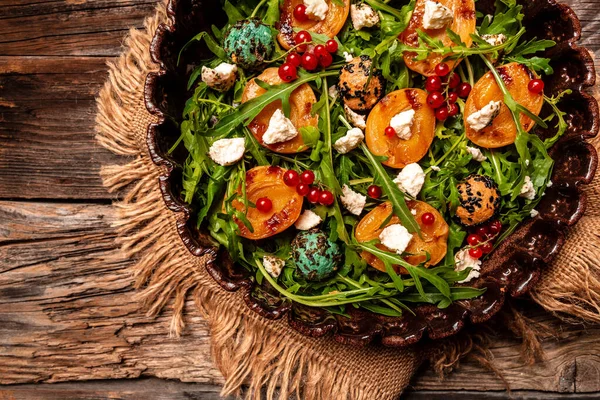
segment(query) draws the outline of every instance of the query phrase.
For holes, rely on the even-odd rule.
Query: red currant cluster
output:
[[[295,51],[287,55],[286,62],[281,65],[278,70],[279,77],[285,82],[290,82],[298,78],[297,71],[300,66],[308,71],[315,71],[318,67],[327,68],[332,64],[333,60],[332,54],[338,51],[338,43],[332,39],[328,40],[325,45],[319,44],[313,47],[309,51],[308,44],[303,44],[312,42],[312,38],[309,32],[303,30],[298,32],[295,36],[294,40],[297,46]],[[302,4],[296,7],[296,10],[301,6],[306,7]]]
[[[500,221],[497,220],[485,225],[477,227],[467,238],[467,242],[470,247],[469,251],[469,255],[474,258],[477,259],[481,258],[484,254],[488,254],[493,250],[494,242],[502,229],[502,225]]]
[[[441,63],[435,66],[435,75],[426,78],[425,87],[429,94],[427,98],[427,102],[431,107],[435,109],[435,115],[437,120],[444,121],[449,117],[456,116],[459,112],[459,108],[456,103],[459,97],[465,99],[468,97],[471,91],[471,85],[466,82],[462,82],[458,74],[451,71],[449,66],[445,63]]]
[[[316,186],[311,186],[315,180],[315,176],[314,171],[306,170],[300,174],[293,170],[287,170],[283,178],[285,185],[296,188],[296,192],[300,195],[307,198],[310,203],[314,204],[318,203],[327,206],[331,206],[334,202],[334,196],[332,192],[328,190],[323,190]]]

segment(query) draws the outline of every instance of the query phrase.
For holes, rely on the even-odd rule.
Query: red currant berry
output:
[[[316,69],[318,65],[318,57],[311,53],[304,53],[302,57],[302,67],[308,71],[311,71]]]
[[[529,91],[530,91],[535,94],[541,94],[544,90],[544,86],[545,86],[544,82],[540,79],[534,79],[529,82],[528,87]]]
[[[293,65],[296,67],[300,67],[301,65],[301,55],[295,52],[289,53],[286,59],[286,63],[288,63]]]
[[[310,185],[314,182],[315,178],[315,176],[314,172],[310,170],[305,170],[300,176],[300,181],[305,184]]]
[[[455,73],[454,73],[449,77],[448,82],[448,87],[452,89],[454,89],[459,86],[459,85],[461,82],[459,75]]]
[[[327,41],[325,45],[326,50],[330,53],[334,53],[337,52],[339,46],[337,42],[335,40],[331,39]]]
[[[320,198],[321,192],[321,190],[315,187],[314,187],[309,190],[307,197],[307,198],[309,202],[314,204],[318,202]]]
[[[451,117],[455,116],[459,113],[459,109],[458,105],[453,103],[454,104],[450,104],[447,106],[448,110],[448,115]]]
[[[480,246],[481,251],[482,249],[483,254],[488,254],[492,252],[493,248],[493,244],[491,242],[487,242]]]
[[[330,66],[332,64],[333,60],[333,58],[331,54],[329,53],[325,53],[318,56],[319,60],[319,64],[322,68],[326,68]]]
[[[439,77],[443,77],[448,75],[450,71],[450,67],[445,63],[441,63],[435,66],[435,72]]]
[[[428,212],[426,213],[425,213],[421,216],[421,220],[424,225],[433,225],[435,221],[435,217],[432,213]]]
[[[447,96],[447,99],[448,103],[453,104],[457,102],[458,98],[458,94],[455,92],[449,92]]]
[[[384,132],[386,136],[391,138],[392,137],[396,136],[396,132],[394,128],[390,126],[386,127]]]
[[[502,229],[502,223],[498,220],[494,221],[489,225],[489,232],[494,235],[496,235],[500,233]]]
[[[483,240],[481,236],[476,234],[472,234],[467,237],[467,243],[471,246],[476,246],[480,244]]]
[[[441,107],[444,102],[444,97],[442,93],[438,92],[431,92],[427,97],[427,102],[431,107],[435,109]]]
[[[448,108],[446,107],[440,107],[435,110],[435,115],[437,120],[441,121],[445,121],[448,117],[449,115]]]
[[[284,173],[284,174],[283,178],[284,182],[287,186],[293,187],[297,186],[300,182],[300,178],[298,173],[293,170],[289,170]]]
[[[307,45],[301,45],[302,43],[310,42],[312,41],[312,37],[309,32],[302,30],[304,31],[300,31],[295,35],[294,40],[295,44],[300,46],[297,47],[297,51],[302,52],[306,51],[307,47]]]
[[[457,92],[459,97],[462,98],[467,98],[469,95],[472,89],[470,84],[465,82],[462,82],[458,87]]]
[[[296,186],[296,191],[299,195],[304,196],[305,196],[309,193],[310,189],[310,186],[302,183],[301,183]]]
[[[293,65],[289,63],[284,63],[279,67],[278,72],[279,77],[285,82],[290,82],[296,79],[297,79],[297,68]]]
[[[313,50],[313,53],[318,57],[323,54],[329,54],[324,45],[320,44],[319,44],[315,46]]]
[[[370,198],[376,199],[380,198],[382,194],[382,188],[376,185],[370,185],[368,188],[367,192]]]
[[[487,226],[479,226],[475,231],[479,236],[483,238],[488,236],[490,232]]]
[[[431,76],[426,79],[425,87],[428,92],[437,92],[441,91],[442,85],[442,79],[438,76]]]
[[[295,7],[293,11],[293,15],[296,20],[300,22],[304,22],[308,20],[308,17],[306,13],[306,6],[303,4],[299,4],[299,5]]]
[[[272,202],[269,198],[263,197],[264,198],[259,198],[256,203],[256,207],[259,211],[264,213],[269,212],[272,208]]]
[[[327,206],[333,205],[334,201],[334,197],[331,191],[325,190],[320,193],[319,200],[320,204]]]
[[[469,255],[473,258],[478,259],[482,257],[483,255],[483,251],[480,249],[482,248],[473,248],[469,249]]]

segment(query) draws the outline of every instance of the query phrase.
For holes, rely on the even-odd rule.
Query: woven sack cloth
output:
[[[176,229],[176,217],[164,204],[158,184],[159,168],[151,162],[146,145],[147,126],[157,120],[145,109],[143,93],[146,74],[158,70],[150,58],[149,49],[156,27],[166,21],[165,5],[160,3],[154,16],[148,18],[142,30],[132,29],[125,41],[125,52],[109,66],[109,78],[98,96],[97,139],[102,146],[123,157],[123,165],[104,165],[101,172],[105,186],[111,192],[124,191],[124,197],[113,205],[118,209],[118,244],[125,256],[135,260],[132,269],[141,304],[151,317],[157,315],[168,303],[172,305],[171,333],[176,336],[184,332],[183,310],[186,299],[192,297],[210,327],[212,358],[226,380],[221,395],[239,394],[243,384],[247,398],[288,398],[291,394],[303,399],[395,399],[400,395],[427,354],[440,354],[421,345],[400,349],[371,345],[361,348],[342,345],[329,338],[316,339],[303,336],[282,321],[272,321],[262,318],[247,307],[240,293],[228,293],[221,289],[204,269],[205,259],[196,257],[189,253],[180,239]],[[600,184],[597,178],[587,189],[590,206],[586,215],[569,234],[569,241],[532,295],[537,302],[552,312],[571,318],[583,318],[600,323],[600,232],[600,211],[596,205],[600,203]],[[467,352],[448,345],[449,352],[462,355]],[[454,356],[441,353],[441,360],[453,360]]]

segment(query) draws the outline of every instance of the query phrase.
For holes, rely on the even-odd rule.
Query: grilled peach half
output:
[[[452,23],[447,27],[460,36],[462,42],[470,47],[472,44],[471,34],[474,34],[476,29],[476,14],[474,0],[435,0],[453,11],[454,19]],[[435,39],[441,40],[445,46],[454,46],[454,44],[446,32],[446,27],[441,29],[425,29],[423,26],[423,20],[426,0],[417,0],[414,11],[408,26],[400,36],[400,40],[406,45],[418,48],[419,42],[417,31],[422,31]],[[413,52],[404,52],[404,60],[408,68],[425,76],[430,76],[435,74],[434,70],[436,65],[443,61],[444,56],[437,54],[432,54],[423,60],[415,60],[417,54]],[[450,60],[445,62],[452,68],[461,61],[459,60]]]
[[[272,201],[272,209],[268,212],[262,212],[252,206],[248,208],[246,216],[253,229],[252,233],[241,220],[234,219],[240,229],[240,236],[253,240],[268,238],[289,228],[298,218],[302,212],[303,197],[299,195],[294,187],[287,186],[284,182],[283,177],[285,170],[276,166],[258,166],[246,172],[246,195],[249,202],[256,204],[259,199],[265,197]],[[243,212],[245,208],[242,196],[242,191],[240,187],[238,191],[239,197],[232,201],[232,207]]]
[[[372,153],[379,156],[387,156],[388,158],[383,164],[393,168],[402,168],[409,164],[419,161],[427,152],[434,139],[436,122],[434,111],[426,102],[427,96],[426,92],[420,89],[402,89],[388,94],[373,108],[368,117],[366,129],[366,143]],[[412,137],[406,141],[396,136],[390,137],[385,135],[385,129],[395,115],[413,108],[415,112],[414,121],[412,127]]]
[[[278,40],[282,47],[288,50],[295,45],[294,37],[295,33],[294,29],[299,30],[306,30],[320,34],[324,34],[330,38],[332,38],[338,34],[344,25],[348,17],[350,9],[350,0],[339,0],[341,1],[325,0],[329,7],[328,11],[324,19],[320,21],[310,20],[302,22],[296,19],[293,14],[294,8],[300,4],[303,4],[303,0],[284,0],[280,8],[280,32],[278,36]],[[343,5],[339,5],[340,1]]]
[[[509,109],[503,103],[498,115],[493,120],[490,125],[479,131],[472,129],[467,122],[467,118],[487,105],[492,101],[503,101],[504,97],[491,71],[483,76],[474,86],[467,100],[464,112],[466,135],[473,143],[485,148],[498,148],[514,143],[517,135],[517,128]],[[543,103],[543,93],[536,94],[528,90],[529,81],[539,78],[527,67],[518,63],[509,63],[496,69],[514,100],[536,115],[540,113]],[[520,122],[525,131],[529,131],[534,125],[534,121],[526,115],[520,114]]]
[[[284,142],[268,145],[263,142],[262,138],[268,127],[271,118],[277,109],[282,109],[281,101],[277,100],[267,105],[263,109],[250,123],[248,127],[254,136],[260,144],[274,152],[288,154],[301,152],[309,148],[304,143],[301,135],[299,134],[292,139]],[[317,100],[312,88],[307,84],[303,84],[292,92],[289,99],[290,105],[290,119],[295,127],[299,129],[306,126],[312,126],[317,127],[318,121],[317,115],[313,116],[311,114],[312,106]],[[242,104],[265,93],[267,91],[262,88],[252,79],[247,83],[242,94]],[[256,78],[271,85],[276,85],[285,83],[278,77],[278,68],[268,68]]]
[[[415,219],[420,227],[422,238],[415,233],[405,252],[412,254],[403,258],[414,266],[427,260],[426,252],[430,254],[430,260],[424,265],[427,267],[435,265],[441,261],[446,256],[449,227],[439,212],[427,203],[419,201],[409,201],[407,204],[410,209],[416,211]],[[356,226],[355,235],[358,242],[367,242],[378,238],[385,227],[395,224],[400,224],[400,220],[395,214],[383,228],[383,224],[393,211],[393,206],[389,201],[380,205],[367,214]],[[360,256],[370,265],[378,270],[385,272],[385,263],[369,252],[363,251]],[[432,213],[436,219],[432,225],[426,225],[422,223],[421,218],[424,213]],[[406,269],[394,264],[395,271],[399,273],[407,273]],[[377,247],[383,250],[390,251],[387,247],[379,243]]]

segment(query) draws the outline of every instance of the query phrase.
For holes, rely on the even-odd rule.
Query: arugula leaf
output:
[[[516,62],[522,64],[535,71],[539,73],[542,72],[547,75],[551,75],[555,72],[550,64],[550,58],[534,57],[526,58],[522,56],[511,56],[504,59],[507,61],[512,62]]]
[[[515,0],[497,2],[497,8],[494,16],[488,15],[484,17],[482,24],[479,29],[479,33],[482,35],[494,35],[499,34],[514,35],[521,27],[523,17],[522,10],[522,6],[516,4]]]
[[[556,45],[556,42],[549,40],[537,40],[537,38],[532,38],[534,39],[518,44],[510,53],[510,57],[515,57],[527,55],[536,53],[540,51],[543,51]]]
[[[268,7],[264,17],[263,18],[263,22],[268,25],[273,25],[277,22],[279,21],[280,17],[279,0],[268,0]]]
[[[219,59],[224,61],[228,61],[228,57],[222,47],[218,45],[216,41],[205,31],[203,31],[196,35],[192,38],[183,46],[178,54],[177,65],[179,65],[180,60],[181,56],[185,50],[187,48],[193,43],[204,39],[205,42],[209,50]]]
[[[223,9],[226,14],[228,18],[228,22],[230,25],[234,25],[237,21],[242,20],[246,17],[228,0],[225,0],[223,7]]]

